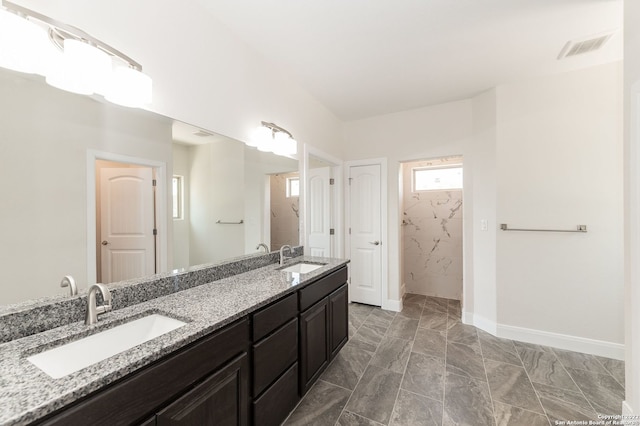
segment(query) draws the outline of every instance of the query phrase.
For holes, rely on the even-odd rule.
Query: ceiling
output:
[[[467,98],[496,86],[532,76],[569,71],[622,59],[623,0],[223,0],[199,0],[215,18],[251,46],[278,66],[339,118],[346,121],[395,112]],[[611,30],[617,32],[600,50],[557,61],[558,55],[567,41],[585,39]]]

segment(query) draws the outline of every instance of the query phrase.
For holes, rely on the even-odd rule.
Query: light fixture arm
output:
[[[142,71],[142,66],[131,58],[116,49],[97,39],[80,29],[60,22],[39,13],[5,0],[0,0],[0,4],[9,11],[24,17],[31,17],[50,26],[49,36],[54,44],[60,47],[64,39],[74,39],[88,43],[98,48],[112,56],[117,57],[124,61],[132,68],[138,71]]]
[[[273,123],[262,121],[261,122],[262,126],[266,127],[272,130],[272,132],[281,132],[287,134],[291,139],[295,139],[294,138],[290,132],[283,128]]]

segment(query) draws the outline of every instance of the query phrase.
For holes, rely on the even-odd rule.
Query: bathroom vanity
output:
[[[348,331],[347,260],[304,257],[295,257],[288,264],[304,262],[320,264],[319,268],[307,273],[286,272],[275,263],[118,309],[101,316],[94,327],[76,322],[0,344],[0,366],[2,380],[0,424],[39,424],[52,425],[75,424],[135,424],[154,425],[183,424],[278,425],[285,419],[347,341]],[[184,326],[105,360],[58,379],[51,378],[26,359],[30,355],[76,338],[103,330],[153,312],[185,322]]]

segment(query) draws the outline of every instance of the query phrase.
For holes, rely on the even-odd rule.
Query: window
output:
[[[463,179],[463,170],[461,166],[457,165],[455,166],[436,168],[415,168],[412,170],[413,174],[413,192],[422,191],[456,189],[462,189]]]
[[[172,188],[173,200],[172,204],[173,218],[174,220],[178,220],[183,219],[183,176],[179,176],[175,175],[177,176],[173,176],[172,183]]]
[[[297,177],[290,177],[292,178],[287,178],[286,183],[286,196],[287,198],[292,197],[298,197],[299,195],[299,178]]]

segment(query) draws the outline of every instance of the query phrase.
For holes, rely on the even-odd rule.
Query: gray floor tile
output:
[[[339,426],[378,426],[382,424],[348,411],[344,411],[340,417],[336,425]]]
[[[446,331],[447,327],[448,314],[444,312],[440,312],[426,311],[424,309],[419,322],[419,327],[424,328],[442,331]]]
[[[578,391],[575,392],[537,383],[532,383],[540,398],[540,400],[547,415],[552,422],[572,420],[580,421],[597,420],[597,415],[582,393]]]
[[[373,366],[368,366],[352,395],[347,405],[346,409],[354,413],[375,421],[385,424],[389,422],[393,409],[402,378],[402,374],[393,372],[388,370]]]
[[[553,349],[553,351],[565,368],[580,369],[603,374],[609,374],[606,370],[596,358],[594,355],[580,353],[557,349]]]
[[[625,383],[625,365],[624,361],[596,356],[598,360],[602,365],[614,378],[620,384],[624,387]]]
[[[371,360],[371,364],[376,366],[400,373],[402,374],[405,370],[413,342],[409,340],[386,336],[380,344],[376,352]]]
[[[573,391],[578,391],[574,381],[552,352],[543,352],[532,349],[520,348],[519,351],[523,364],[529,375],[531,381]]]
[[[403,317],[415,319],[420,319],[421,313],[422,315],[422,309],[423,311],[422,305],[412,304],[406,304],[403,306],[403,310],[397,315]]]
[[[514,341],[514,344],[516,348],[516,350],[519,354],[524,350],[533,350],[541,352],[548,352],[553,353],[553,352],[552,348],[546,346],[528,343],[516,341]]]
[[[494,402],[494,409],[497,426],[551,426],[546,416],[502,403]]]
[[[456,318],[460,318],[461,316],[461,308],[460,301],[458,300],[449,299],[448,304],[448,312],[449,316],[452,316]]]
[[[601,374],[584,370],[568,368],[567,370],[594,409],[600,414],[612,415],[621,414],[622,408],[622,402],[625,396],[624,388],[609,374]]]
[[[376,308],[372,306],[356,303],[351,303],[348,305],[348,309],[350,313],[355,313],[361,315],[367,316]]]
[[[369,340],[364,340],[361,336],[356,333],[354,336],[350,337],[349,344],[353,346],[367,351],[373,354],[377,349],[379,343],[374,343]]]
[[[414,352],[443,358],[445,357],[446,343],[446,334],[440,331],[418,328],[412,350]]]
[[[442,426],[443,405],[441,401],[434,400],[405,391],[401,389],[398,396],[391,419],[390,426],[410,426],[414,425],[429,426]]]
[[[514,344],[511,340],[499,338],[481,330],[478,330],[479,339],[482,351],[482,354],[484,358],[507,363],[519,366],[522,366],[522,362],[516,352]]]
[[[456,343],[479,347],[478,334],[476,330],[476,327],[459,322],[448,329],[447,334],[447,343]]]
[[[444,382],[445,368],[443,359],[417,353],[412,353],[407,366],[402,383],[401,388],[439,401],[443,401]]]
[[[403,299],[403,304],[417,304],[421,306],[423,306],[427,298],[427,296],[416,294],[406,293]]]
[[[373,321],[386,324],[388,326],[396,316],[397,314],[396,312],[381,310],[383,309],[374,309],[370,314],[367,319]]]
[[[350,342],[345,345],[328,367],[326,371],[322,374],[321,378],[327,382],[352,390],[354,389],[372,357],[371,353],[356,346]]]
[[[486,381],[486,377],[484,363],[479,348],[455,343],[447,343],[446,364],[446,371],[459,375],[471,377],[479,380]]]
[[[456,375],[448,372],[446,376],[445,385],[445,398],[443,420],[443,425],[447,426],[452,425],[487,426],[496,424],[495,423],[489,390],[487,383],[470,378]]]
[[[425,311],[436,312],[447,313],[448,309],[448,300],[443,298],[433,297],[427,297],[423,307]]]
[[[523,367],[519,367],[514,365],[490,360],[485,360],[485,366],[491,395],[494,402],[499,402],[542,414],[544,414],[544,410],[540,404],[538,397]]]
[[[367,342],[377,347],[382,340],[386,332],[386,328],[366,323],[365,322],[358,330],[354,337],[355,337],[365,342]]]
[[[419,321],[418,319],[404,318],[406,317],[396,316],[389,327],[387,331],[387,335],[400,338],[412,340],[415,338],[415,334],[418,327]]]
[[[299,425],[303,426],[310,425],[325,426],[334,425],[341,413],[350,396],[351,392],[347,390],[320,380],[312,387],[294,411],[285,422],[285,425]]]

